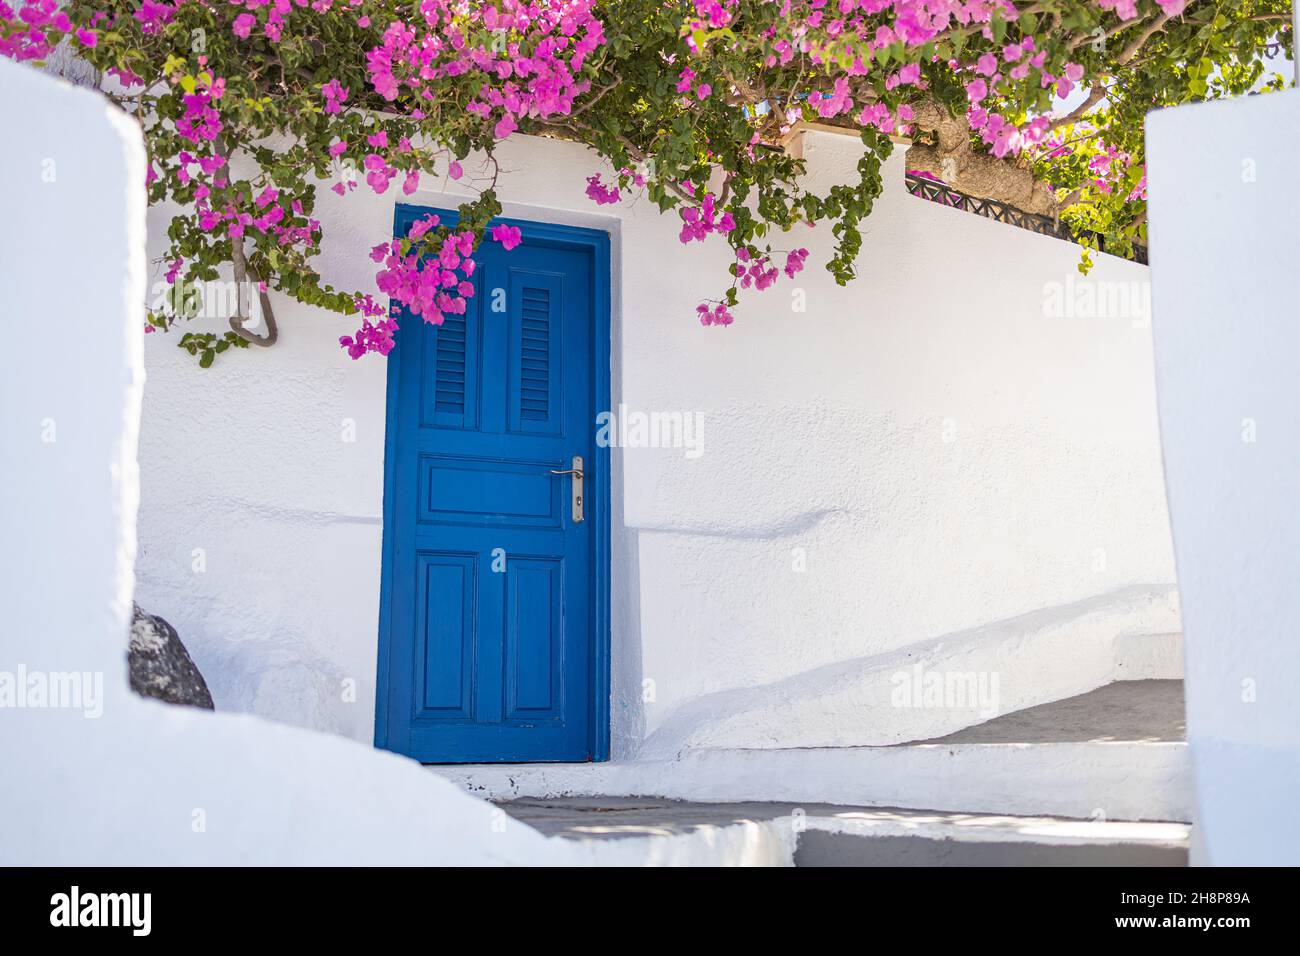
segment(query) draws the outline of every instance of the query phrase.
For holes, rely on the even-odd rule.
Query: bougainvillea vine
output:
[[[93,71],[98,87],[141,125],[147,146],[149,199],[178,206],[159,268],[173,287],[215,280],[227,264],[261,296],[276,294],[360,320],[339,342],[353,358],[392,349],[402,313],[433,323],[463,312],[474,293],[474,250],[485,240],[511,249],[521,241],[518,229],[498,222],[496,146],[519,133],[561,137],[589,145],[600,168],[572,186],[599,206],[645,198],[678,220],[681,243],[725,242],[731,249],[730,278],[719,296],[702,300],[695,315],[706,326],[730,326],[742,296],[797,277],[809,257],[798,230],[829,222],[835,245],[826,267],[839,283],[850,281],[862,243],[860,226],[883,187],[880,168],[899,142],[908,148],[908,167],[967,191],[1056,217],[1121,256],[1145,241],[1144,116],[1155,107],[1280,87],[1268,61],[1289,45],[1290,0],[530,0],[118,0],[0,0],[0,54],[22,61],[72,60]],[[397,199],[453,183],[471,197],[448,224],[430,216],[397,240],[379,236],[372,252],[379,294],[331,285],[314,267],[325,233],[315,213],[320,188],[346,197],[359,190]],[[831,124],[855,135],[863,147],[855,176],[817,193],[805,182],[803,161],[785,146],[801,123]],[[250,341],[234,323],[224,335],[186,333],[180,343],[210,365],[213,354]],[[150,315],[151,329],[167,330],[187,315],[181,295]]]

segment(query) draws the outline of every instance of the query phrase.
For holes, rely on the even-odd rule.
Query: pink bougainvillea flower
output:
[[[518,246],[522,240],[521,229],[505,224],[498,224],[491,230],[491,239],[500,242],[507,251],[511,250]]]
[[[1124,20],[1134,19],[1138,14],[1136,0],[1098,0],[1098,5],[1104,10],[1114,10],[1119,17]]]
[[[413,223],[408,232],[409,239],[418,239],[439,225],[441,219],[435,214],[430,214],[421,219]]]
[[[822,118],[831,118],[852,108],[853,102],[849,94],[849,83],[847,78],[841,77],[835,81],[832,94],[812,94],[809,100]]]
[[[514,117],[509,114],[505,114],[497,123],[494,128],[494,134],[497,139],[507,139],[512,133],[516,131],[517,127]]]
[[[694,241],[701,241],[710,233],[729,233],[735,226],[735,221],[730,212],[726,212],[719,215],[716,197],[712,194],[706,194],[698,206],[687,206],[679,210],[683,223],[678,239],[684,244]]]
[[[232,31],[235,36],[246,40],[250,35],[252,28],[256,23],[256,17],[250,13],[243,13],[234,18],[232,25]]]
[[[701,304],[696,308],[701,324],[707,327],[716,325],[725,326],[732,324],[734,318],[723,302],[718,304],[711,310],[707,304]]]
[[[326,102],[324,112],[328,114],[336,114],[341,112],[342,105],[349,97],[350,89],[342,86],[337,79],[335,77],[322,86],[322,94]]]
[[[788,277],[792,278],[798,273],[802,271],[809,253],[806,248],[801,248],[790,251],[787,255],[786,263],[783,271]]]
[[[599,205],[616,203],[620,198],[620,193],[616,188],[606,187],[597,173],[587,177],[586,195]]]

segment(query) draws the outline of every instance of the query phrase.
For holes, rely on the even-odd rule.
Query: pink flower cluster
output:
[[[845,77],[840,77],[835,80],[833,93],[814,93],[810,95],[810,102],[822,118],[831,118],[852,109],[853,102],[849,94],[849,80]]]
[[[194,92],[182,94],[183,115],[175,120],[176,131],[181,138],[192,143],[210,142],[215,140],[223,127],[220,115],[214,104],[224,96],[225,82],[223,78],[201,79]]]
[[[679,236],[680,243],[686,244],[692,241],[703,241],[708,233],[729,233],[735,226],[735,221],[730,212],[725,212],[719,215],[715,196],[707,194],[698,206],[688,206],[683,208],[680,213],[683,223]]]
[[[374,352],[384,356],[388,355],[394,344],[394,335],[398,329],[398,322],[368,295],[358,297],[355,303],[363,315],[362,324],[353,336],[342,336],[339,340],[341,346],[346,349],[350,357],[355,360],[370,352]]]
[[[700,322],[704,326],[729,326],[735,319],[724,303],[717,303],[713,308],[703,303],[697,306],[697,312]]]
[[[1015,23],[1021,14],[1012,0],[770,0],[781,4],[785,24],[774,33],[765,61],[768,66],[786,65],[802,54],[814,64],[840,73],[829,91],[811,93],[808,102],[821,118],[831,118],[852,111],[849,77],[867,76],[877,52],[900,43],[915,50],[956,26],[977,28],[985,40],[994,40],[993,16]],[[970,125],[998,157],[1014,154],[1043,140],[1051,121],[1037,116],[1018,126],[995,113],[985,99],[1013,84],[1038,82],[1041,88],[1052,88],[1058,97],[1066,97],[1083,79],[1084,69],[1077,63],[1067,63],[1059,76],[1048,70],[1047,53],[1029,36],[1003,46],[999,55],[988,51],[969,64],[950,62],[949,66],[972,74],[967,86]],[[874,100],[859,109],[857,123],[890,134],[904,130],[912,118],[910,106]],[[906,63],[888,76],[884,85],[888,93],[907,86],[926,87],[919,63]],[[1100,7],[1127,21],[1139,14],[1136,0],[1093,0]],[[697,4],[703,29],[703,14],[717,6],[723,19],[729,18],[735,3],[708,4],[701,0]],[[1180,16],[1188,0],[1156,0],[1165,15]],[[855,41],[846,48],[856,53],[846,63],[843,58],[847,38]],[[890,24],[881,26],[881,16]]]
[[[57,0],[25,0],[16,12],[7,2],[0,0],[0,20],[12,24],[19,23],[23,26],[7,37],[0,36],[0,55],[20,61],[47,58],[57,44],[57,36],[51,37],[52,32],[59,34],[74,34],[83,47],[94,48],[99,40],[94,29],[84,28],[74,30],[72,22]],[[97,26],[108,15],[99,11],[92,17],[92,26]]]
[[[1108,194],[1113,193],[1117,187],[1127,187],[1129,182],[1129,171],[1133,164],[1132,155],[1099,139],[1094,146],[1098,151],[1089,158],[1088,169],[1092,177],[1092,185],[1102,192]],[[1141,176],[1125,195],[1126,201],[1146,200],[1146,176],[1145,167],[1141,167]]]
[[[787,255],[786,263],[783,270],[788,277],[792,278],[804,269],[809,252],[806,248],[800,248],[790,251]]]
[[[264,187],[254,198],[250,208],[242,208],[230,201],[217,208],[210,204],[211,190],[207,184],[200,183],[195,190],[195,209],[200,227],[206,232],[224,235],[232,239],[241,239],[252,231],[273,237],[280,246],[313,247],[318,241],[321,229],[319,220],[305,217],[301,201],[295,198],[285,203],[278,190],[271,186]],[[212,187],[222,189],[228,184],[224,178],[218,177],[212,181]],[[177,171],[178,179],[184,174],[185,166]]]
[[[394,100],[403,94],[432,103],[445,93],[438,81],[469,75],[481,81],[465,109],[492,124],[493,135],[500,140],[514,132],[523,117],[543,118],[571,113],[574,98],[590,89],[587,81],[579,78],[587,57],[605,42],[602,23],[592,12],[595,0],[501,0],[495,5],[466,4],[457,0],[419,0],[421,27],[398,21],[388,25],[380,45],[367,52],[367,67],[373,86],[385,99]]]
[[[490,232],[492,240],[500,242],[506,251],[514,250],[522,241],[521,230],[517,227],[504,224],[497,224]]]
[[[1006,20],[1016,21],[1019,13],[1011,0],[837,0],[771,0],[781,3],[787,25],[781,36],[775,39],[765,62],[769,66],[786,65],[801,53],[818,65],[832,65],[843,45],[830,49],[838,41],[853,37],[857,52],[845,71],[851,76],[866,76],[874,52],[899,42],[909,46],[922,46],[956,25],[984,24],[991,37],[991,18],[996,11]],[[877,25],[876,14],[884,14],[893,26]],[[901,75],[896,83],[914,82]]]
[[[446,234],[434,254],[416,247],[403,254],[401,240],[382,243],[372,249],[370,258],[383,266],[377,277],[377,285],[394,303],[423,318],[428,324],[441,325],[448,314],[465,314],[468,300],[476,292],[471,280],[477,264],[470,256],[475,246],[474,235],[466,230]],[[362,324],[354,335],[340,337],[340,344],[354,360],[372,351],[385,356],[391,351],[398,326],[396,319],[367,296],[356,301],[363,314]],[[499,222],[489,234],[509,252],[522,242],[521,229]],[[407,237],[419,241],[439,226],[439,216],[431,214],[412,225]]]
[[[470,257],[475,245],[475,237],[470,231],[448,233],[433,256],[423,257],[411,251],[402,256],[400,239],[381,244],[372,250],[372,259],[384,266],[376,278],[380,290],[431,324],[441,324],[444,314],[464,314],[467,300],[474,295],[473,285],[469,280],[475,269],[475,261]],[[437,217],[431,215],[424,221],[428,225],[410,232],[416,238],[437,225]]]
[[[251,11],[262,10],[266,11],[262,29],[266,37],[273,42],[280,42],[288,18],[295,8],[310,6],[313,11],[325,14],[334,4],[334,0],[281,0],[232,0],[236,5],[245,7],[249,11],[236,16],[232,23],[232,33],[243,40],[249,38],[258,23],[258,16]],[[358,6],[358,0],[350,0],[352,6]],[[186,0],[177,0],[178,4]]]
[[[857,118],[859,125],[864,127],[871,126],[888,135],[898,132],[905,134],[914,115],[912,107],[907,103],[899,104],[893,113],[885,103],[877,101],[863,107]]]
[[[1141,201],[1147,200],[1147,175],[1145,165],[1140,167],[1141,173],[1139,180],[1130,191],[1126,198],[1128,202]]]
[[[1147,197],[1147,179],[1145,166],[1137,166],[1139,177],[1134,181],[1130,172],[1134,167],[1134,156],[1095,136],[1095,130],[1088,124],[1082,124],[1066,138],[1066,133],[1058,132],[1038,145],[1033,155],[1037,158],[1057,159],[1086,150],[1088,154],[1087,167],[1090,176],[1089,185],[1106,194],[1114,194],[1117,189],[1126,190],[1124,197],[1126,202],[1146,201]]]
[[[460,231],[444,235],[434,253],[422,254],[426,248],[419,244],[403,253],[403,240],[397,239],[377,245],[371,251],[372,260],[383,265],[377,276],[377,286],[394,304],[403,306],[413,314],[422,316],[425,322],[440,326],[447,314],[465,314],[468,299],[474,295],[473,274],[477,263],[470,257],[475,245],[475,238],[472,232]],[[391,350],[397,326],[396,319],[368,299],[358,299],[358,306],[364,314],[362,324],[354,336],[340,337],[340,343],[354,360],[371,351],[386,356]],[[432,214],[414,223],[408,233],[409,240],[420,240],[439,225],[439,218]],[[498,225],[493,237],[510,249],[519,243],[518,228]]]
[[[681,70],[678,83],[675,88],[677,92],[690,95],[693,88],[695,98],[701,101],[706,100],[712,93],[712,87],[709,83],[694,84],[697,74],[689,68]]]
[[[694,0],[697,20],[690,24],[693,29],[719,29],[727,27],[732,21],[734,11],[740,0]]]
[[[610,204],[620,201],[620,193],[617,188],[604,186],[599,174],[593,174],[587,178],[586,195],[599,205]]]
[[[1117,16],[1124,20],[1131,20],[1138,16],[1138,12],[1136,0],[1097,0],[1098,5],[1104,10],[1114,10]],[[1165,15],[1171,17],[1180,16],[1186,6],[1188,0],[1156,0]]]
[[[342,112],[342,104],[348,99],[350,90],[340,84],[337,78],[333,78],[322,86],[322,94],[325,100],[324,112],[328,114],[336,114]]]
[[[781,272],[792,278],[804,269],[809,252],[805,247],[787,251],[784,268],[779,269],[774,265],[769,255],[747,246],[740,246],[735,251],[736,261],[733,271],[738,287],[745,289],[766,290],[775,284]],[[731,325],[734,317],[722,302],[712,307],[707,303],[702,303],[696,307],[702,325]]]
[[[179,0],[174,4],[163,3],[152,0],[143,0],[134,13],[135,19],[139,21],[145,34],[155,34],[161,32],[162,28],[172,20],[178,7],[183,0]]]

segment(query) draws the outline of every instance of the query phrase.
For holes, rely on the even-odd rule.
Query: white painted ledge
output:
[[[1027,744],[917,744],[897,747],[819,748],[784,750],[695,750],[672,760],[616,763],[441,766],[429,769],[475,795],[495,800],[581,796],[647,796],[703,802],[742,802],[746,801],[822,803],[861,807],[899,807],[1015,815],[1041,815],[1103,820],[1188,822],[1191,818],[1191,778],[1186,744],[1175,742],[1084,742]]]

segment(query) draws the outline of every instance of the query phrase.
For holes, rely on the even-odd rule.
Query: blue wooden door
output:
[[[389,364],[385,491],[384,570],[376,730],[376,744],[429,763],[606,760],[608,732],[608,457],[595,442],[597,412],[608,407],[608,240],[602,233],[506,219],[523,230],[523,244],[510,251],[487,239],[475,254],[474,294],[464,316],[448,316],[440,327],[404,315]],[[553,474],[570,469],[576,456],[584,461],[582,517],[577,519],[572,475]],[[398,206],[396,233],[435,210]],[[455,215],[437,210],[445,224]]]

